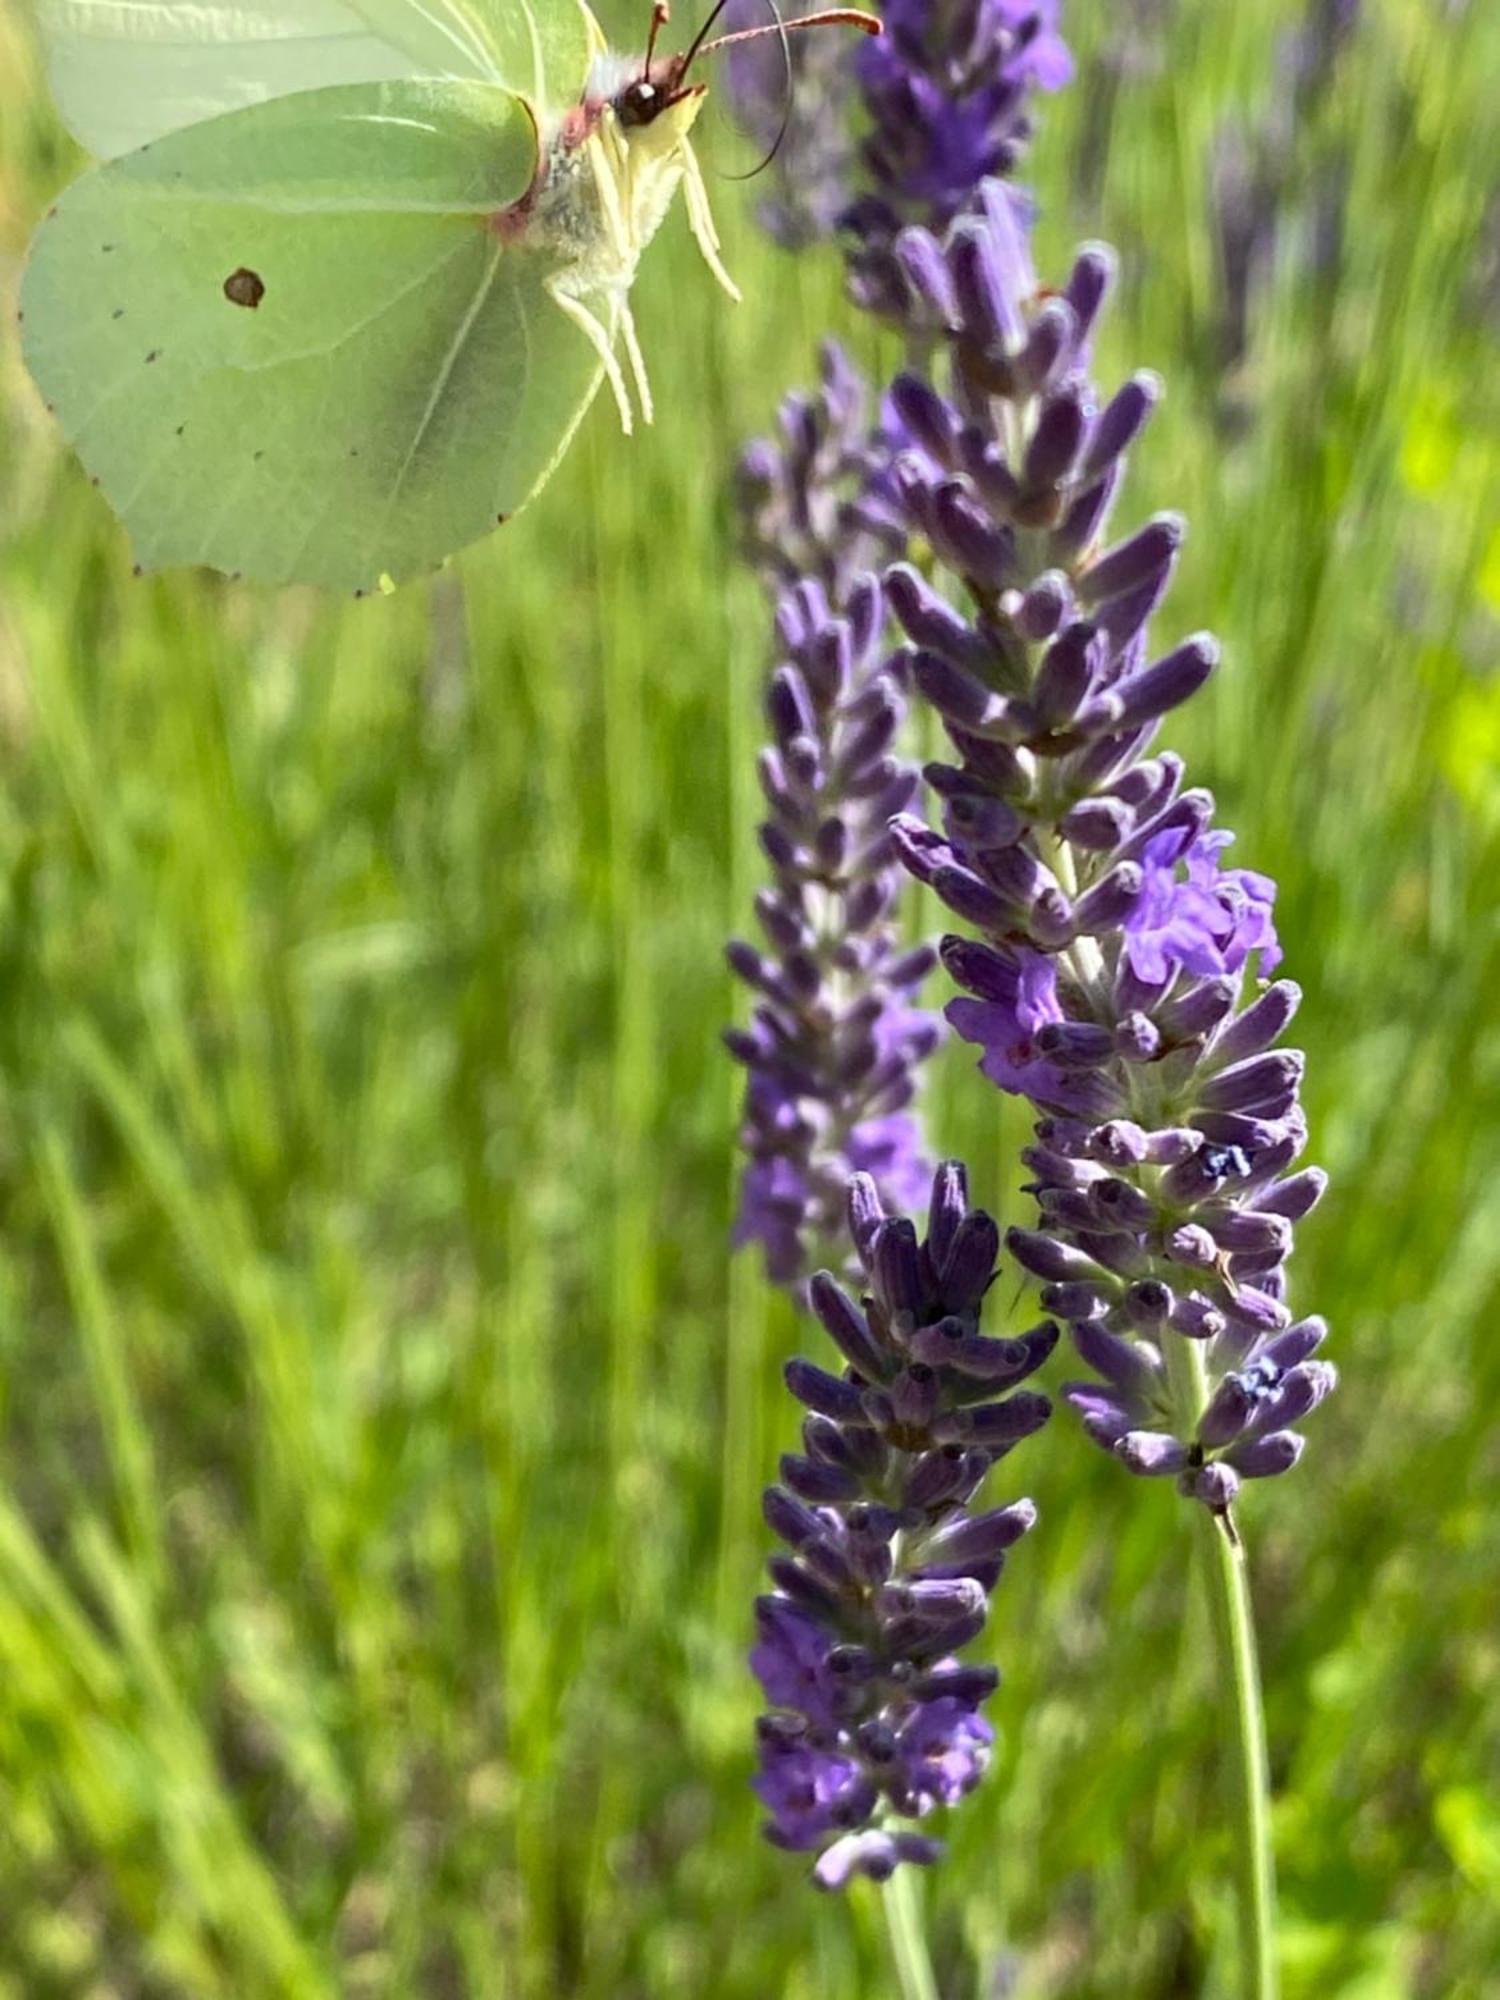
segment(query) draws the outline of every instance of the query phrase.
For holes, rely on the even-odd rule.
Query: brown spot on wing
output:
[[[231,303],[246,309],[257,310],[265,297],[266,288],[263,280],[258,273],[246,267],[239,267],[225,281],[223,287],[224,295]]]

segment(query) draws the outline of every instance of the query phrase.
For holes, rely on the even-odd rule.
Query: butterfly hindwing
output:
[[[418,573],[480,536],[527,499],[556,461],[598,385],[598,358],[547,296],[548,258],[503,240],[489,219],[527,189],[535,164],[535,125],[526,105],[494,85],[391,82],[297,94],[196,125],[84,176],[40,228],[23,285],[24,347],[33,374],[81,459],[129,530],[142,567],[198,563],[275,582],[304,581],[352,591]]]

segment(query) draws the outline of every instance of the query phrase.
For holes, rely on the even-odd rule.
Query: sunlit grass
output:
[[[4,333],[0,390],[0,1996],[567,1995],[817,2000],[886,1990],[874,1905],[819,1901],[754,1832],[745,1646],[763,1541],[757,1496],[792,1428],[778,1364],[800,1334],[748,1264],[727,1261],[736,1083],[716,1037],[734,1005],[718,952],[754,892],[753,760],[767,615],[732,559],[726,469],[833,326],[874,362],[828,262],[789,263],[760,242],[729,184],[717,196],[746,306],[729,311],[676,221],[649,257],[638,295],[661,421],[630,445],[601,406],[542,503],[435,583],[356,607],[181,578],[134,583],[121,533],[55,442]],[[1035,160],[1044,266],[1088,234],[1119,243],[1125,276],[1099,369],[1159,368],[1170,395],[1137,458],[1123,520],[1179,506],[1193,530],[1161,634],[1212,625],[1228,667],[1172,734],[1240,832],[1235,859],[1277,874],[1288,970],[1301,981],[1313,1154],[1336,1175],[1295,1266],[1297,1303],[1328,1314],[1344,1379],[1297,1474],[1249,1505],[1270,1703],[1289,1993],[1296,2000],[1482,2000],[1500,1963],[1494,1410],[1500,1405],[1500,929],[1500,559],[1494,354],[1500,16],[1406,0],[1373,6],[1299,152],[1291,213],[1234,382],[1221,379],[1207,155],[1226,117],[1254,126],[1272,108],[1277,9],[1185,5],[1111,96],[1097,53],[1117,14],[1071,6],[1085,76],[1049,109]],[[971,1995],[1011,1956],[1024,2000],[1220,1991],[1203,1955],[1223,1866],[1197,1605],[1182,1609],[1187,1532],[1172,1494],[1126,1481],[1060,1419],[1025,1457],[1044,1525],[1013,1563],[986,1642],[1006,1668],[999,1775],[956,1820],[930,1914],[953,1994]],[[13,0],[0,0],[0,286],[9,301],[30,224],[77,162],[51,120]],[[934,1097],[943,1143],[969,1154],[984,1198],[1019,1217],[1016,1121],[952,1051]],[[1334,159],[1349,187],[1338,269],[1307,268],[1307,207]]]

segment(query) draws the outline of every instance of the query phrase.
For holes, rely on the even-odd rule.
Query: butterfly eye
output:
[[[660,88],[644,77],[625,86],[615,99],[615,109],[621,124],[627,127],[642,127],[652,122],[664,107],[664,95]]]

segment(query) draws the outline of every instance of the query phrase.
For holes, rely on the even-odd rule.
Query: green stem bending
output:
[[[902,2000],[939,2000],[938,1988],[927,1948],[920,1896],[920,1886],[915,1866],[899,1865],[882,1887],[886,1919]]]
[[[1276,1891],[1270,1820],[1270,1784],[1259,1670],[1244,1548],[1226,1521],[1197,1506],[1205,1552],[1205,1565],[1219,1658],[1219,1680],[1223,1701],[1223,1752],[1232,1788],[1237,1893],[1240,1931],[1240,1993],[1243,2000],[1276,2000],[1279,1988],[1275,1943]]]

